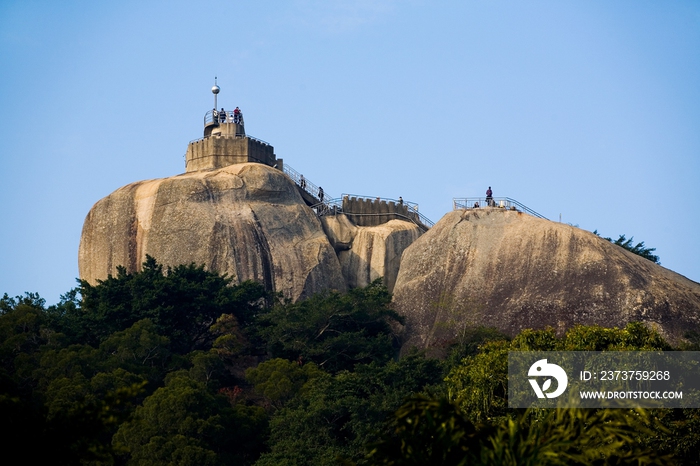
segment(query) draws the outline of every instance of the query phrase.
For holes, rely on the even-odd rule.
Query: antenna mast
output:
[[[214,110],[218,109],[217,108],[217,96],[220,91],[220,89],[217,83],[217,78],[215,75],[215,84],[212,88],[211,90],[214,95]]]

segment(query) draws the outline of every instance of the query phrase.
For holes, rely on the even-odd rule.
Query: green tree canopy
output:
[[[376,361],[385,362],[392,358],[399,344],[391,328],[392,323],[404,321],[390,306],[391,295],[378,279],[365,288],[356,288],[345,294],[334,292],[322,293],[300,302],[279,304],[261,318],[261,335],[268,345],[268,349],[272,356],[305,362],[313,361],[320,367],[334,373],[344,369],[352,369],[355,364]]]
[[[324,374],[315,363],[300,364],[280,358],[276,358],[264,362],[254,368],[249,368],[246,372],[246,379],[253,384],[255,392],[265,398],[273,407],[280,408],[293,397],[302,395],[302,390],[308,381]]]
[[[614,409],[601,410],[571,409],[527,410],[516,415],[514,419],[508,418],[492,425],[474,424],[459,407],[444,399],[431,399],[416,396],[397,410],[391,423],[393,431],[371,446],[368,454],[359,464],[370,466],[465,466],[469,465],[500,466],[536,465],[540,466],[595,465],[668,465],[672,458],[638,442],[639,434],[653,435],[652,429],[664,429],[646,411]]]
[[[234,409],[225,396],[211,393],[205,385],[190,378],[184,370],[169,375],[165,386],[157,390],[144,401],[143,405],[137,408],[132,419],[121,426],[114,437],[114,444],[130,452],[130,464],[198,466],[206,465],[237,464],[249,461],[251,456],[256,454],[261,442],[254,437],[259,436],[265,423],[264,410]]]
[[[357,365],[354,372],[343,371],[335,375],[325,373],[309,379],[293,399],[283,408],[275,412],[270,423],[270,452],[263,455],[256,464],[260,466],[285,464],[322,465],[334,464],[340,456],[358,459],[364,455],[364,444],[376,440],[385,427],[385,421],[408,397],[440,382],[442,371],[439,361],[412,354],[398,361]]]
[[[115,332],[123,331],[142,319],[150,319],[155,326],[156,333],[169,336],[172,351],[181,354],[211,346],[210,328],[222,314],[233,314],[244,325],[248,325],[259,311],[262,303],[268,295],[263,286],[253,282],[246,282],[237,286],[230,286],[230,279],[213,272],[206,271],[202,266],[182,265],[164,270],[158,262],[148,255],[141,272],[129,274],[123,267],[119,267],[117,277],[110,276],[94,286],[83,280],[80,281],[81,309],[70,316],[79,318],[81,322],[79,339],[88,341],[95,346]]]

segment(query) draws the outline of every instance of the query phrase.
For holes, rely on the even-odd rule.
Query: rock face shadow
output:
[[[116,266],[124,265],[130,273],[139,270],[148,253],[166,266],[194,263],[232,277],[236,283],[251,279],[263,283],[266,287],[294,300],[328,289],[345,290],[346,286],[336,254],[313,211],[306,206],[292,182],[279,170],[258,163],[243,163],[216,170],[195,171],[169,178],[139,182],[121,188],[95,204],[85,220],[79,250],[80,277],[92,283],[116,273]]]
[[[325,231],[336,251],[341,265],[343,276],[350,288],[366,286],[378,277],[383,277],[383,282],[391,293],[396,282],[401,262],[401,258],[404,250],[420,237],[422,231],[419,227],[412,223],[400,220],[391,220],[383,224],[372,226],[356,226],[346,215],[339,214],[334,216],[326,216],[321,219]]]
[[[251,280],[261,282],[271,291],[280,292],[294,301],[328,289],[343,291],[349,288],[366,286],[380,276],[388,288],[393,289],[399,270],[403,251],[423,233],[414,223],[397,220],[371,226],[358,226],[342,214],[318,218],[301,197],[295,184],[282,172],[264,164],[241,163],[217,169],[193,171],[173,177],[134,183],[119,189],[95,204],[85,219],[79,250],[80,277],[92,283],[115,274],[117,266],[125,266],[128,272],[138,271],[148,254],[167,266],[193,263],[227,275],[236,283]]]
[[[439,341],[455,338],[463,325],[486,325],[513,336],[525,328],[553,327],[561,332],[577,324],[622,327],[633,321],[641,321],[654,328],[672,342],[682,339],[686,332],[700,328],[700,285],[584,230],[512,211],[489,209],[478,213],[466,211],[451,211],[431,229],[405,250],[394,290],[395,309],[406,317],[405,347],[427,348]]]

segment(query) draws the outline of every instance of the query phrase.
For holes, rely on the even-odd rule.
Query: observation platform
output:
[[[466,210],[488,208],[497,208],[523,212],[536,217],[548,220],[547,218],[515,200],[507,197],[502,197],[498,198],[494,197],[490,198],[480,197],[470,197],[468,198],[453,198],[453,210]]]
[[[379,225],[395,218],[412,222],[426,231],[434,223],[418,212],[418,204],[401,200],[343,194],[340,198],[334,198],[291,167],[284,165],[283,160],[276,157],[273,146],[266,142],[246,134],[243,115],[238,107],[233,111],[217,110],[217,99],[220,89],[216,82],[211,91],[214,95],[214,108],[205,113],[203,122],[204,126],[203,137],[189,142],[185,157],[186,172],[217,169],[235,164],[252,162],[265,164],[283,172],[293,181],[304,202],[314,210],[318,216],[344,213],[358,226],[372,226]]]
[[[281,168],[282,161],[277,159],[272,145],[259,139],[246,135],[242,113],[231,111],[218,111],[214,109],[207,112],[204,117],[204,136],[189,143],[185,157],[186,172],[208,169],[216,169],[239,163],[253,162],[262,163],[277,168]]]

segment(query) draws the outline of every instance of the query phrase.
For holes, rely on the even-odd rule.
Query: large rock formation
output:
[[[295,299],[328,289],[344,290],[346,286],[337,257],[313,211],[305,205],[294,184],[279,170],[257,163],[242,163],[215,170],[194,171],[168,178],[133,183],[118,190],[96,203],[86,218],[79,247],[79,270],[81,278],[93,283],[115,273],[117,265],[125,266],[129,272],[138,271],[148,253],[166,266],[194,263],[228,275],[238,282],[250,279],[262,282],[270,289],[283,292],[285,296]]]
[[[339,257],[343,275],[349,287],[364,287],[377,278],[383,277],[383,281],[387,288],[392,292],[397,277],[403,251],[422,234],[423,230],[413,223],[400,220],[391,220],[378,226],[357,226],[343,214],[322,217],[322,224]]]
[[[642,321],[655,328],[672,341],[682,338],[686,331],[700,329],[700,284],[653,263],[591,233],[574,227],[537,218],[518,212],[487,208],[449,213],[404,252],[394,292],[395,308],[407,318],[405,333],[406,346],[432,347],[448,341],[467,325],[493,326],[512,335],[523,329],[550,326],[563,330],[577,324],[619,327],[631,321]]]

